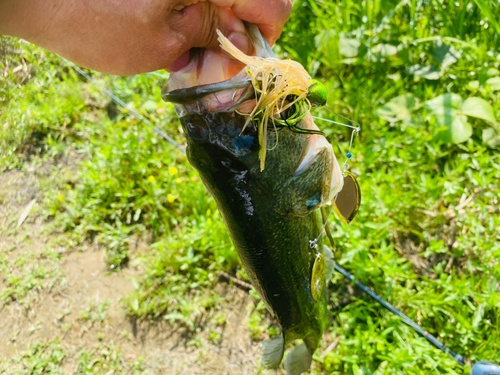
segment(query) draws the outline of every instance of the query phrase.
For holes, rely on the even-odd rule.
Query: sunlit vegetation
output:
[[[499,214],[500,144],[500,40],[499,5],[493,1],[362,1],[296,0],[293,13],[275,49],[278,56],[296,59],[329,89],[328,107],[338,115],[323,109],[314,109],[314,115],[342,122],[352,119],[361,125],[360,136],[355,139],[350,167],[361,183],[363,198],[360,214],[349,227],[331,217],[339,263],[453,349],[473,360],[500,361],[500,218]],[[161,319],[183,324],[196,333],[200,318],[221,301],[214,288],[221,270],[244,280],[246,278],[215,204],[184,155],[75,72],[67,62],[43,50],[20,41],[4,38],[0,66],[0,170],[21,169],[29,162],[42,164],[75,154],[81,159],[77,172],[59,176],[54,183],[44,183],[43,216],[71,247],[92,241],[104,251],[110,271],[130,266],[130,253],[139,241],[148,242],[148,250],[135,255],[132,263],[142,271],[133,291],[124,301],[124,308],[132,318]],[[465,370],[363,294],[355,293],[338,273],[330,284],[332,317],[331,336],[316,353],[312,374],[466,374]],[[167,76],[165,72],[127,77],[108,76],[90,72],[95,79],[182,144],[184,139],[172,107],[162,102],[159,91]],[[28,258],[12,259],[1,249],[0,272],[8,289],[0,291],[0,306],[8,303],[13,293],[23,298],[55,277],[55,271],[42,265],[31,275],[21,272]],[[40,361],[44,366],[39,374],[48,373],[58,358],[64,359],[64,350],[56,344],[36,346],[18,361]],[[252,294],[256,306],[248,323],[254,339],[259,340],[276,329],[256,295]],[[350,129],[317,121],[342,162],[349,146]],[[82,374],[93,356],[102,356],[102,347],[82,354],[76,372]],[[99,311],[94,308],[85,319],[99,320]],[[118,360],[105,359],[120,372]],[[337,344],[324,351],[339,336]]]

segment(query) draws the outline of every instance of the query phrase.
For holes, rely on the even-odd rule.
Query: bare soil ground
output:
[[[258,362],[259,351],[258,344],[252,341],[245,322],[249,314],[247,306],[251,302],[247,292],[220,282],[217,287],[219,292],[225,299],[220,307],[227,319],[221,342],[217,345],[210,341],[205,333],[198,333],[202,345],[187,345],[191,338],[183,327],[173,327],[164,321],[154,322],[134,320],[127,316],[121,302],[133,288],[132,278],[138,271],[131,266],[113,273],[107,272],[101,251],[90,244],[80,249],[60,249],[62,256],[54,263],[43,258],[43,251],[51,244],[46,222],[42,221],[39,211],[41,202],[40,177],[53,173],[53,164],[26,171],[11,171],[0,175],[0,254],[15,267],[23,256],[31,256],[33,264],[21,267],[18,273],[26,272],[26,268],[42,265],[50,271],[43,283],[32,288],[27,284],[28,294],[22,299],[14,293],[11,297],[0,302],[0,363],[18,357],[34,342],[50,342],[57,339],[67,353],[61,364],[65,374],[74,374],[79,351],[101,344],[112,344],[118,347],[124,358],[123,368],[127,369],[127,362],[143,356],[144,374],[251,374],[260,373]],[[19,219],[26,207],[33,199],[37,200],[24,223],[17,229]],[[66,170],[75,168],[77,161],[71,158],[63,162],[62,168]],[[0,297],[7,289],[8,285],[4,275],[0,275]],[[140,247],[147,248],[147,243],[138,243]]]

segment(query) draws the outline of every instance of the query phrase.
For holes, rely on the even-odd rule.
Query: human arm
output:
[[[274,44],[291,12],[291,0],[104,0],[0,0],[0,33],[20,37],[59,54],[80,65],[103,72],[126,75],[166,68],[168,70],[181,68],[184,62],[182,58],[193,47],[217,48],[218,44],[215,30],[219,27],[224,33],[238,32],[237,19],[256,23],[269,41]],[[229,14],[225,8],[232,8]]]

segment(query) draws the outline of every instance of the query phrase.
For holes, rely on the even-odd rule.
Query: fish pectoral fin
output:
[[[343,181],[341,170],[335,158],[331,145],[327,144],[327,146],[307,152],[291,178],[286,181],[279,189],[278,199],[282,200],[280,207],[286,207],[287,212],[284,214],[291,214],[299,216],[304,216],[327,203],[331,201],[335,194],[341,189]]]
[[[329,283],[333,275],[334,271],[334,255],[332,251],[328,246],[324,245],[324,249],[325,267],[325,280],[327,284]]]
[[[284,344],[283,335],[278,335],[280,336],[275,336],[261,343],[262,354],[261,355],[261,361],[263,365],[266,369],[274,369],[278,368],[281,362],[283,356],[284,350]]]
[[[299,375],[309,370],[312,362],[312,355],[305,344],[303,343],[294,348],[288,355],[286,361],[286,365],[287,375]]]

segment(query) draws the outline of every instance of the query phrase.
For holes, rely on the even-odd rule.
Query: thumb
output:
[[[216,30],[218,29],[234,44],[244,52],[248,53],[250,48],[249,41],[243,21],[234,14],[230,8],[224,7],[220,7],[211,2],[200,3],[199,11],[193,14],[192,22],[196,22],[196,32],[193,33],[192,47],[197,47],[215,50],[219,49],[219,44]]]
[[[252,52],[252,44],[247,35],[243,21],[237,17],[229,8],[223,8],[217,6],[211,2],[201,2],[184,7],[174,12],[171,22],[172,31],[176,33],[181,46],[179,55],[181,56],[167,69],[171,71],[176,71],[181,69],[189,63],[189,50],[193,48],[206,48],[217,52],[221,52],[216,31],[218,29],[239,49],[248,54]]]
[[[241,19],[257,25],[271,45],[277,40],[285,23],[289,18],[292,8],[292,4],[291,0],[208,0],[220,7],[229,7],[236,16]]]

